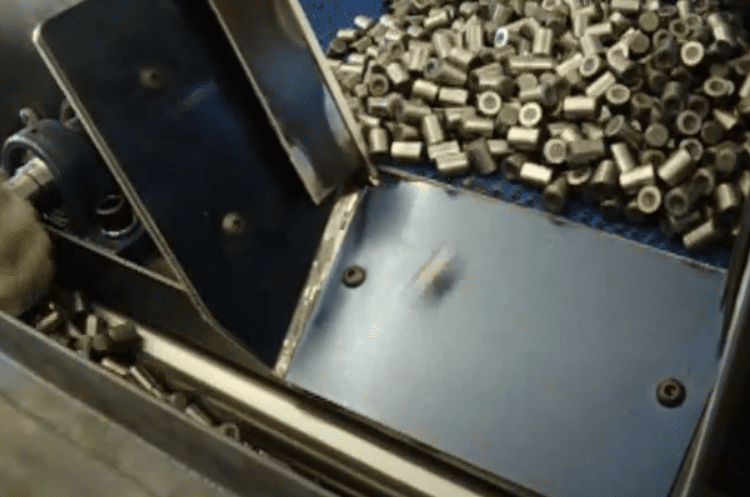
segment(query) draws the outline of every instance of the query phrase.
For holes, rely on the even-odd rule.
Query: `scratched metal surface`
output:
[[[561,223],[546,215],[470,193],[447,194],[442,187],[401,181],[370,191],[356,215],[291,364],[287,379],[321,396],[543,494],[558,497],[588,495],[667,496],[714,380],[722,315],[717,307],[725,272],[571,223]],[[427,261],[442,250],[452,261],[440,295],[420,289],[419,275]],[[687,400],[681,407],[669,410],[656,403],[655,384],[667,376],[676,376],[687,386]],[[357,289],[346,288],[340,279],[345,267],[356,262],[367,269],[367,280]]]
[[[572,221],[592,227],[678,255],[690,257],[705,263],[724,268],[728,267],[732,249],[728,247],[720,246],[701,253],[694,254],[687,251],[679,239],[670,239],[662,233],[658,226],[643,225],[630,223],[624,220],[613,222],[603,219],[597,207],[580,199],[573,199],[568,204],[562,215]],[[351,26],[352,20],[358,13],[376,17],[385,12],[384,0],[369,0],[365,1],[343,0],[331,2],[320,0],[301,0],[323,47],[327,47],[338,29]],[[495,198],[542,211],[543,207],[541,191],[526,186],[517,182],[507,181],[499,173],[476,179],[475,183],[482,186]],[[431,178],[437,178],[434,167],[425,165],[398,165],[405,170]],[[465,177],[459,177],[448,180],[459,186]]]

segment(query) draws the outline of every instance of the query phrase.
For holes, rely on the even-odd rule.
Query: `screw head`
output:
[[[348,287],[355,288],[361,285],[365,281],[366,277],[366,270],[360,266],[354,264],[349,266],[344,270],[342,279],[344,284]]]
[[[163,87],[165,83],[165,77],[164,73],[160,70],[155,68],[145,68],[140,71],[139,76],[139,80],[142,86],[152,89],[159,89]]]
[[[225,214],[222,220],[222,229],[226,235],[240,235],[244,233],[246,229],[246,222],[244,218],[241,214],[232,211]]]
[[[659,403],[666,407],[673,408],[679,406],[684,402],[686,395],[686,391],[684,385],[678,380],[674,378],[668,378],[658,383],[656,392]]]

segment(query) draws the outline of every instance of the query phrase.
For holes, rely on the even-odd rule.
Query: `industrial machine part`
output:
[[[94,210],[95,218],[114,237],[141,218],[174,276],[163,278],[72,233],[50,228],[61,270],[49,298],[17,320],[2,315],[0,351],[234,493],[247,492],[246,469],[259,467],[286,482],[268,490],[271,495],[602,495],[627,483],[634,495],[697,494],[706,480],[706,447],[716,445],[717,410],[727,398],[712,388],[717,377],[723,393],[740,334],[733,327],[721,349],[718,298],[725,274],[720,270],[578,226],[554,216],[579,202],[575,194],[591,198],[605,216],[660,222],[688,248],[710,250],[736,233],[739,203],[745,200],[744,122],[727,107],[731,90],[711,101],[711,118],[726,134],[704,149],[693,118],[705,119],[669,79],[655,92],[629,58],[643,49],[627,25],[641,16],[641,2],[609,2],[602,20],[595,4],[561,11],[547,1],[538,6],[465,3],[396,2],[383,17],[358,16],[353,27],[339,30],[323,67],[298,3],[272,1],[267,8],[214,0],[211,10],[170,0],[155,3],[89,0],[40,26],[34,39],[79,119],[123,191],[105,194]],[[496,173],[535,185],[549,213],[542,216],[469,192],[385,167],[377,175],[364,158],[358,171],[323,167],[311,149],[324,154],[371,153],[410,162],[429,158],[443,176],[477,174],[458,183],[480,191]],[[259,55],[256,32],[263,27],[293,61],[312,61],[321,75],[312,94],[330,92],[323,135],[335,136],[312,147],[293,115],[290,87],[280,88],[279,66]],[[17,179],[33,197],[48,198],[44,163],[32,159]],[[668,37],[689,37],[688,11],[659,9]],[[585,82],[579,77],[577,36],[605,67]],[[720,52],[736,47],[729,21],[720,16],[711,23]],[[622,104],[623,87],[634,96],[650,90],[669,110]],[[681,64],[679,44],[663,38],[653,51],[670,64]],[[500,65],[537,79],[522,96]],[[102,51],[94,54],[67,36],[73,25]],[[507,181],[502,187],[523,204],[531,191]],[[694,90],[703,84],[676,70],[667,77]],[[117,61],[150,54],[131,74]],[[310,178],[339,178],[319,184],[284,174],[282,165]],[[648,126],[663,122],[668,134],[648,139]],[[226,126],[218,130],[204,124],[206,116],[221,115]],[[105,87],[130,99],[106,99],[98,92]],[[571,95],[585,99],[585,106],[563,107]],[[557,75],[556,57],[576,67]],[[477,101],[480,80],[493,105]],[[190,146],[185,137],[202,136],[206,148]],[[524,382],[500,382],[525,368]],[[594,480],[569,477],[578,471],[599,475]],[[495,319],[486,324],[473,318],[489,311]],[[586,433],[574,432],[586,413]],[[205,53],[229,55],[220,64]],[[687,209],[674,209],[678,191]],[[602,451],[614,438],[617,454]],[[656,475],[651,460],[657,453],[661,464]],[[264,133],[267,116],[277,133]],[[382,77],[370,95],[373,74]],[[342,187],[336,198],[319,197]],[[416,77],[426,82],[413,94]],[[76,126],[66,113],[65,130]],[[559,281],[569,288],[560,299]],[[624,367],[622,350],[632,351]]]

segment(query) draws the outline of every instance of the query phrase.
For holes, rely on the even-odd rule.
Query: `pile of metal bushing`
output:
[[[178,391],[169,391],[150,369],[142,363],[140,356],[142,345],[142,340],[135,326],[130,322],[123,320],[109,321],[94,311],[81,291],[67,292],[54,289],[55,298],[46,300],[25,314],[24,320],[40,332],[61,345],[74,351],[79,355],[98,364],[105,370],[136,385],[156,398],[176,408],[203,425],[216,429],[222,434],[241,443],[241,432],[238,424],[232,420],[224,420],[220,422],[201,405],[199,399]]]
[[[379,20],[357,15],[352,28],[340,29],[327,50],[328,60],[367,139],[373,161],[432,162],[441,176],[496,174],[542,189],[546,210],[560,214],[570,196],[577,193],[598,204],[603,215],[610,219],[622,216],[632,222],[658,223],[665,234],[680,237],[686,249],[697,250],[731,242],[737,234],[739,213],[750,192],[750,137],[744,119],[750,112],[750,58],[748,37],[737,16],[711,0],[682,0],[669,4],[661,0],[613,0],[598,2],[582,0],[482,0],[478,1],[396,0]]]

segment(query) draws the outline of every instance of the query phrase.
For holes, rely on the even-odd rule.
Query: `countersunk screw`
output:
[[[245,220],[241,214],[232,211],[225,214],[222,220],[222,229],[226,235],[240,235],[244,233],[246,229],[246,224]]]
[[[165,83],[165,77],[162,71],[158,69],[154,68],[145,68],[140,71],[139,78],[141,85],[148,88],[153,89],[159,89],[163,87]]]
[[[346,268],[343,274],[343,282],[346,286],[351,288],[355,288],[359,286],[365,281],[366,277],[366,270],[362,267],[358,265],[354,264]]]
[[[686,391],[684,385],[678,380],[674,378],[668,378],[661,381],[657,386],[657,398],[660,404],[666,407],[673,408],[682,404],[686,396]]]

